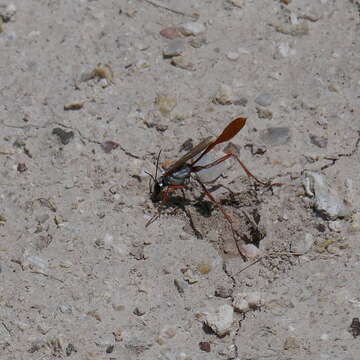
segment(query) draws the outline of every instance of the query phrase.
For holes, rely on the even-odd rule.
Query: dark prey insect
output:
[[[200,172],[206,169],[214,168],[229,158],[234,157],[249,177],[253,178],[259,183],[266,186],[273,186],[279,184],[271,184],[263,182],[256,178],[246,167],[234,153],[227,154],[212,162],[204,164],[201,163],[201,159],[217,145],[230,140],[242,129],[246,122],[246,118],[239,117],[229,123],[218,137],[212,141],[212,136],[206,138],[202,141],[186,154],[169,167],[158,180],[157,176],[159,164],[160,152],[157,159],[155,176],[150,175],[154,182],[151,192],[151,199],[154,203],[167,200],[170,193],[177,189],[186,188],[192,176],[200,185],[205,195],[218,207],[232,227],[232,220],[222,207],[209,192],[199,177]],[[146,226],[150,225],[160,215],[158,215],[148,221]]]

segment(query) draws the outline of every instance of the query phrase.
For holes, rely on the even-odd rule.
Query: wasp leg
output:
[[[246,253],[241,247],[238,242],[236,237],[237,233],[233,226],[233,221],[231,217],[227,214],[219,202],[216,201],[216,200],[207,189],[203,183],[198,179],[195,180],[201,185],[201,186],[205,195],[214,203],[214,205],[218,207],[224,216],[225,218],[229,223],[232,233],[235,244],[240,256],[244,259],[247,259]]]
[[[224,161],[225,161],[231,157],[234,157],[238,162],[248,176],[254,179],[255,181],[264,186],[271,187],[276,186],[280,186],[283,184],[279,183],[267,183],[260,180],[253,174],[248,169],[238,157],[237,155],[230,153],[232,154],[227,154],[216,160],[204,166],[195,166],[191,169],[195,172],[197,172],[203,169],[211,168],[211,167],[215,166]]]
[[[184,189],[189,188],[185,185],[169,185],[167,189],[163,191],[161,195],[162,205],[166,204],[168,202],[170,194],[178,189]],[[157,220],[161,215],[161,207],[159,207],[158,212],[158,213],[153,216],[146,224],[145,227],[147,227]]]
[[[162,196],[162,201],[166,203],[167,201],[168,203],[169,196],[170,194],[178,189],[186,189],[189,187],[186,185],[169,185],[167,189],[163,191]]]

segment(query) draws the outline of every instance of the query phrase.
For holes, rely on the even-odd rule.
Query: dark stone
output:
[[[207,352],[211,352],[211,346],[209,342],[200,342],[199,345],[199,347],[202,351]]]
[[[328,139],[325,137],[315,135],[311,134],[309,135],[311,143],[319,147],[320,148],[326,148],[328,143]]]
[[[58,136],[60,140],[63,145],[67,145],[74,136],[74,132],[72,131],[67,132],[64,130],[60,128],[54,128],[52,132],[52,134],[56,135]]]

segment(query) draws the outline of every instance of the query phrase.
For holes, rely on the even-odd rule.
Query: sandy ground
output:
[[[360,355],[360,327],[354,318],[360,317],[360,260],[359,107],[360,87],[359,2],[355,0],[235,0],[231,1],[119,0],[22,0],[0,3],[0,185],[0,360],[21,359],[160,359],[164,360],[237,359],[277,359],[356,360]],[[157,155],[162,148],[160,164],[175,160],[206,136],[217,136],[231,120],[241,116],[248,118],[245,127],[231,141],[233,150],[258,178],[283,184],[269,189],[248,178],[235,161],[229,160],[223,175],[209,189],[235,223],[236,237],[220,211],[207,200],[193,180],[188,190],[175,192],[159,218],[146,228],[146,223],[160,208],[150,201],[148,172],[154,174]],[[256,259],[243,259],[235,248],[234,236],[241,245],[256,251]],[[210,153],[221,156],[224,145]]]

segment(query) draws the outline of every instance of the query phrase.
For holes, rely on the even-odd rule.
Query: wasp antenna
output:
[[[155,180],[156,182],[157,180],[157,176],[159,164],[159,161],[162,149],[160,149],[157,159],[156,165]]]
[[[143,171],[148,175],[155,181],[155,177],[150,173],[146,171]]]
[[[152,192],[151,189],[151,179],[154,181],[155,184],[156,181],[153,175],[146,171],[143,171],[152,178],[149,180],[149,190],[150,194]]]

